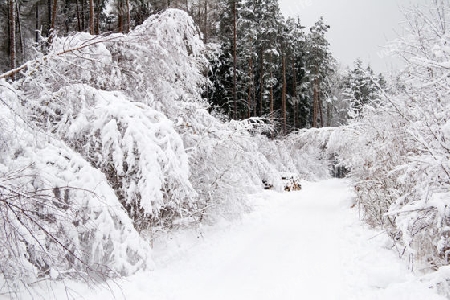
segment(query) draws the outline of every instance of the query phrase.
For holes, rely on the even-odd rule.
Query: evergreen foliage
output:
[[[308,34],[304,33],[300,20],[290,19],[285,20],[280,13],[277,1],[269,0],[265,1],[249,0],[239,2],[238,10],[237,59],[238,63],[237,74],[237,104],[239,108],[237,119],[243,119],[251,117],[261,117],[273,122],[278,131],[284,131],[285,122],[287,126],[287,133],[296,130],[313,126],[313,97],[315,89],[320,95],[320,99],[328,99],[330,92],[327,82],[334,69],[334,62],[329,52],[325,34],[329,27],[321,18]],[[211,85],[205,95],[215,109],[233,118],[231,111],[233,105],[232,88],[233,90],[232,46],[230,6],[232,2],[227,2],[220,23],[221,33],[218,37],[220,52],[210,59],[212,65],[209,74]],[[329,110],[328,115],[332,115],[332,110],[322,101],[315,107],[321,111]],[[323,127],[326,116],[318,117]],[[321,83],[315,85],[314,80]]]
[[[343,92],[344,100],[349,104],[348,116],[352,119],[356,119],[360,117],[364,106],[368,104],[375,105],[374,101],[379,101],[381,93],[387,89],[382,74],[377,77],[370,66],[366,68],[363,67],[363,63],[360,59],[356,60],[352,69],[348,69],[343,80]]]

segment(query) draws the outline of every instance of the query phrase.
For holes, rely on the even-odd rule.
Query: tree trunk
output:
[[[39,42],[39,5],[36,4],[35,13],[35,41],[37,45]]]
[[[71,17],[66,17],[64,20],[65,34],[67,34],[71,31],[70,26],[71,21]],[[64,8],[63,10],[65,15],[70,9],[69,4],[67,0],[65,0],[64,3]]]
[[[48,29],[47,36],[50,36],[51,25],[52,19],[52,0],[47,0],[48,17]]]
[[[118,32],[120,32],[122,33],[124,29],[123,24],[123,0],[119,0],[118,7],[119,5],[118,20]]]
[[[254,103],[253,95],[254,93],[253,70],[253,60],[252,56],[250,56],[249,61],[249,77],[250,83],[249,81],[248,98],[248,118],[250,118],[252,114]]]
[[[16,1],[16,12],[17,26],[19,37],[19,44],[20,50],[21,56],[22,54],[21,61],[23,58],[24,52],[24,48],[23,35],[21,26],[20,11],[18,1]]]
[[[81,0],[81,31],[84,31],[86,27],[85,26],[85,0]]]
[[[323,104],[322,100],[320,96],[320,92],[318,91],[317,95],[318,99],[318,105],[320,117],[320,127],[324,127],[323,109]]]
[[[254,65],[253,58],[253,57],[251,58],[252,62],[251,80],[252,90],[252,94],[251,94],[253,106],[253,116],[256,117],[257,115],[257,107],[256,92],[256,88],[255,83],[256,85],[254,73],[254,68],[253,63]]]
[[[259,110],[260,108],[259,115],[260,116],[262,116],[264,99],[264,60],[263,56],[264,50],[265,49],[261,48],[260,55],[260,73],[261,71],[260,78],[260,105]]]
[[[16,21],[15,11],[16,13],[15,6],[15,0],[9,0],[9,13],[8,17],[9,21],[9,35],[10,57],[10,67],[12,70],[16,68],[16,24],[15,19]],[[13,81],[15,79],[15,75],[13,75],[12,77]]]
[[[79,5],[79,0],[77,0],[76,3],[76,9],[77,25],[77,31],[80,32],[82,31],[81,23],[81,19]]]
[[[56,23],[57,11],[58,0],[53,0],[52,9],[51,25],[50,29],[50,33],[48,41],[49,44],[51,44],[54,36],[55,34],[55,27]]]
[[[287,133],[287,123],[286,104],[286,84],[287,86],[286,79],[286,56],[287,55],[283,54],[282,61],[282,108],[283,128],[283,132],[285,136]]]
[[[89,7],[90,11],[89,18],[89,33],[92,35],[96,34],[95,33],[95,25],[94,27],[95,21],[94,3],[94,0],[89,0]]]
[[[95,34],[98,35],[100,34],[100,23],[101,9],[100,10],[101,5],[100,0],[97,0],[97,6],[96,4],[97,10],[97,15],[95,21]]]
[[[313,97],[314,101],[313,108],[313,127],[315,128],[319,127],[317,126],[317,122],[319,111],[318,103],[319,101],[319,95],[318,97],[319,91],[318,83],[319,79],[317,78],[314,79],[313,90]]]
[[[269,107],[270,113],[270,118],[272,125],[274,121],[274,115],[273,117],[274,111],[274,104],[273,85],[273,69],[272,71],[273,64],[272,57],[272,53],[270,53],[270,92],[270,103]]]
[[[237,120],[237,13],[236,0],[233,0],[233,106],[234,104],[233,113],[233,118]]]
[[[297,101],[295,101],[294,104],[293,108],[294,118],[294,130],[298,130],[296,129],[300,128],[299,120],[298,105],[299,105]]]
[[[297,85],[297,74],[295,66],[295,57],[292,64],[293,76],[293,89],[292,93],[294,101],[294,108],[293,106],[294,114],[294,119],[293,123],[294,129],[297,129],[297,125],[299,127],[297,122],[298,114],[298,108],[297,89],[296,91]]]
[[[331,102],[327,102],[327,127],[331,127],[332,111],[332,106]]]
[[[129,33],[131,29],[131,16],[129,0],[126,0],[126,11],[127,9],[126,16],[126,22],[127,20],[126,29],[126,33]]]
[[[208,2],[205,0],[204,3],[204,44],[207,44],[208,40]]]

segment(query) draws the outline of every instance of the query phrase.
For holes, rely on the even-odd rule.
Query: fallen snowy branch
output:
[[[74,52],[79,51],[85,48],[93,46],[100,43],[104,43],[109,42],[120,39],[124,36],[116,33],[112,35],[108,35],[96,36],[91,39],[88,43],[84,43],[75,47],[69,48],[62,51],[56,53],[57,56],[61,56],[65,54]],[[0,75],[0,79],[3,79],[12,77],[19,73],[19,72],[27,70],[33,63],[38,65],[41,60],[45,61],[50,54],[38,60],[29,61],[18,67],[14,69],[8,71]],[[105,39],[98,39],[105,36],[109,37]]]

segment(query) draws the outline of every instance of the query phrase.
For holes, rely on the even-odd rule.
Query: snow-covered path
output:
[[[111,285],[112,290],[95,290],[82,293],[83,299],[125,299],[180,300],[218,300],[309,299],[343,299],[419,299],[442,299],[409,272],[393,251],[387,249],[387,240],[380,235],[363,227],[358,220],[356,211],[349,208],[351,193],[346,181],[329,180],[316,183],[304,183],[303,191],[290,193],[267,192],[255,198],[255,210],[240,221],[202,229],[203,238],[193,231],[180,233],[169,238],[170,243],[156,246],[154,255],[156,266],[156,271],[141,273],[119,282],[120,289],[115,285]]]
[[[341,285],[341,273],[342,269],[339,250],[336,246],[339,242],[339,237],[341,230],[338,225],[342,216],[338,214],[339,206],[348,193],[340,191],[333,196],[334,202],[327,198],[326,187],[322,190],[316,186],[307,185],[302,192],[286,194],[282,197],[273,193],[274,200],[278,205],[267,211],[270,215],[264,215],[264,222],[248,229],[235,243],[239,249],[237,253],[222,263],[215,271],[208,281],[208,287],[213,295],[213,299],[298,299],[299,295],[307,295],[312,299],[334,299]]]

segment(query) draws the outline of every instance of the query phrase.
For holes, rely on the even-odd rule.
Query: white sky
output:
[[[279,0],[280,8],[285,16],[299,16],[301,23],[309,28],[322,16],[331,27],[327,36],[330,43],[330,47],[334,56],[343,66],[352,65],[356,58],[361,58],[365,63],[369,62],[376,72],[385,72],[401,65],[400,62],[387,55],[382,46],[397,37],[397,33],[401,33],[403,16],[401,12],[401,7],[408,7],[413,3],[425,3],[430,1],[424,0]]]

